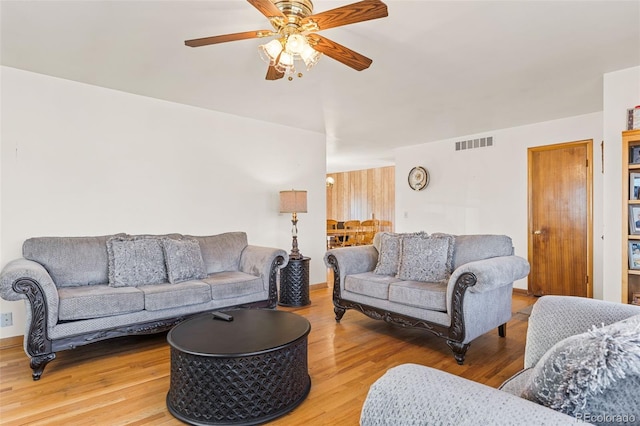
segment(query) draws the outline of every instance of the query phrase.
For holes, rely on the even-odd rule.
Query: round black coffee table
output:
[[[185,422],[196,425],[249,425],[263,423],[283,415],[292,410],[304,400],[309,392],[311,384],[307,364],[307,337],[310,331],[310,323],[304,318],[295,314],[278,310],[241,309],[222,312],[233,316],[233,321],[216,320],[211,313],[196,316],[177,325],[166,336],[171,349],[171,374],[170,387],[167,396],[167,406],[172,415]]]

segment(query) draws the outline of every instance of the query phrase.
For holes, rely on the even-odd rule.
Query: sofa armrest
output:
[[[476,279],[476,284],[470,287],[469,291],[477,293],[487,292],[503,286],[512,284],[515,281],[524,278],[529,274],[530,266],[527,260],[518,256],[507,256],[495,257],[463,264],[454,271],[449,280],[448,286],[452,287],[461,275],[465,273],[471,273],[475,275]]]
[[[26,327],[24,343],[25,351],[32,359],[32,369],[34,364],[33,359],[47,358],[51,356],[51,342],[48,337],[50,329],[58,323],[58,310],[59,300],[57,288],[50,275],[42,265],[36,262],[21,258],[11,261],[5,266],[0,274],[0,296],[6,300],[14,300],[27,299]],[[34,373],[39,379],[39,374]]]
[[[542,296],[534,305],[528,324],[524,363],[525,369],[534,366],[542,356],[556,343],[570,336],[586,332],[594,325],[599,326],[606,325],[640,314],[640,307],[637,306],[580,297],[566,296],[550,296]]]
[[[243,250],[240,259],[240,271],[257,276],[262,277],[265,290],[269,290],[270,295],[275,292],[277,300],[277,274],[278,270],[284,267],[288,263],[289,257],[286,251],[281,249],[251,245],[247,245]]]
[[[563,425],[576,424],[576,419],[519,397],[433,368],[414,364],[404,364],[390,369],[371,386],[363,406],[360,421],[361,426],[402,425],[488,425],[497,423],[507,425],[540,425],[544,424]]]
[[[38,318],[40,314],[36,314],[35,310],[45,309],[48,325],[51,326],[57,324],[59,299],[57,288],[53,280],[45,268],[40,264],[34,261],[21,258],[9,262],[3,269],[0,275],[0,295],[4,300],[14,301],[26,299],[30,302],[32,314],[32,318]]]
[[[344,280],[347,275],[355,274],[373,271],[376,266],[378,258],[378,251],[371,245],[361,245],[363,246],[346,247],[328,250],[325,254],[324,259],[325,264],[328,268],[332,268],[334,273],[334,283],[340,282],[340,289],[344,290]]]

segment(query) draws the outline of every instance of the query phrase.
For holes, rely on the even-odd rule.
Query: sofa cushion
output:
[[[62,288],[58,290],[59,298],[58,312],[59,320],[63,321],[72,320],[78,320],[112,316],[140,311],[144,310],[144,294],[136,288],[130,287],[121,287],[115,288],[105,284],[87,286]]]
[[[448,235],[429,236],[419,235],[407,235],[402,238],[402,242],[400,259],[397,277],[402,280],[413,281],[436,282],[443,282],[447,281],[452,272],[453,237]]]
[[[447,285],[440,282],[436,283],[432,282],[410,281],[398,281],[400,282],[391,283],[389,287],[389,301],[399,303],[410,306],[443,312],[446,312],[446,297]]]
[[[167,282],[167,275],[163,250],[160,238],[149,236],[127,236],[125,237],[113,237],[107,240],[107,248],[109,259],[109,284],[113,287],[134,286]]]
[[[213,300],[230,299],[257,293],[264,291],[264,286],[262,278],[242,272],[236,271],[224,271],[209,275],[203,281],[210,285],[211,289],[211,295]]]
[[[247,236],[245,232],[231,232],[210,236],[186,236],[197,240],[200,245],[202,255],[205,265],[207,274],[225,271],[238,271],[242,252],[248,244]]]
[[[112,235],[105,236],[85,237],[44,237],[30,238],[25,241],[22,248],[24,258],[37,262],[44,266],[52,278],[58,288],[84,285],[105,284],[109,282],[108,275],[108,256],[106,242]],[[117,234],[121,237],[126,234]]]
[[[164,253],[168,278],[170,283],[178,283],[184,281],[196,279],[201,279],[206,277],[205,265],[202,257],[198,241],[194,239],[184,239],[178,240],[166,238],[162,240],[162,246]]]
[[[600,416],[620,414],[633,415],[640,419],[640,410],[637,402],[640,398],[640,314],[627,319],[599,328],[593,327],[590,331],[569,337],[559,342],[546,352],[534,367],[529,381],[522,394],[524,398],[575,417],[581,417],[588,413],[592,420]]]
[[[347,275],[345,278],[345,290],[355,293],[364,295],[375,298],[387,300],[389,296],[389,284],[400,281],[398,278],[386,275],[379,275],[372,272]]]
[[[389,233],[383,233],[380,238],[378,261],[374,270],[374,274],[395,276],[398,272],[401,244],[401,237],[399,234]]]
[[[453,260],[453,270],[464,264],[474,261],[487,259],[492,257],[507,256],[513,255],[513,246],[511,238],[505,235],[460,235],[455,237]]]
[[[159,310],[205,303],[211,301],[211,289],[209,285],[201,281],[186,281],[175,284],[166,284],[168,283],[138,286],[137,289],[144,293],[144,308],[149,311],[155,311]]]

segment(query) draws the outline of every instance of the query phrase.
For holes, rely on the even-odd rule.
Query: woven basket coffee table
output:
[[[211,313],[196,316],[181,323],[172,329],[167,337],[171,350],[171,374],[170,387],[167,396],[167,406],[172,415],[185,422],[196,425],[249,425],[263,423],[281,416],[291,411],[307,397],[311,383],[308,373],[307,356],[307,337],[310,331],[310,324],[305,318],[292,313],[274,310],[241,309],[223,312],[232,316],[232,321],[216,320]]]

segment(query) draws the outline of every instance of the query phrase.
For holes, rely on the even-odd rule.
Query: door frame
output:
[[[586,187],[587,207],[587,281],[587,297],[593,298],[593,202],[593,139],[587,139],[578,141],[562,143],[533,147],[528,148],[527,153],[528,158],[527,167],[528,183],[527,187],[528,215],[528,260],[532,265],[533,247],[533,216],[532,212],[533,208],[532,191],[533,178],[532,173],[532,158],[534,152],[547,151],[561,149],[578,145],[586,145],[587,177]],[[529,294],[533,294],[530,281],[528,280],[527,288]]]

